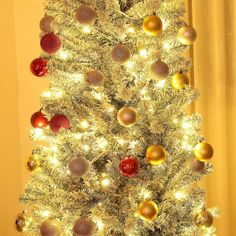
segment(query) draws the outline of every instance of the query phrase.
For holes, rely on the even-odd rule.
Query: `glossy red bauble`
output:
[[[51,118],[50,122],[50,126],[51,130],[55,133],[58,133],[61,128],[68,129],[70,128],[70,122],[68,118],[66,116],[62,115],[55,115],[55,116]]]
[[[140,169],[140,165],[138,160],[137,159],[137,158],[130,156],[124,158],[120,161],[119,170],[120,168],[120,173],[124,176],[129,177],[133,177],[137,175],[139,173]]]
[[[47,60],[46,60],[42,58],[37,58],[35,59],[31,62],[31,63],[30,67],[31,71],[35,76],[40,77],[47,75],[48,72],[47,67]]]
[[[43,113],[40,112],[42,111],[37,111],[39,112],[35,112],[31,117],[31,123],[34,128],[42,128],[46,127],[49,123],[47,119]]]
[[[55,53],[60,49],[61,45],[61,41],[60,39],[56,34],[52,33],[49,33],[45,35],[41,38],[41,40],[40,44],[42,49],[47,53],[51,53],[49,54]]]

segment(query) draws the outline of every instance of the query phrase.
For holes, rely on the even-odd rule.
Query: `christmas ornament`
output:
[[[181,73],[179,72],[177,73],[172,77],[171,84],[174,89],[178,90],[183,89],[188,85],[189,85],[189,79],[187,75],[188,74]]]
[[[91,70],[85,73],[85,79],[88,84],[92,86],[98,86],[102,84],[103,80],[103,76],[102,72],[98,71],[100,70],[93,69],[95,70]]]
[[[195,29],[190,26],[185,26],[181,28],[180,27],[178,34],[178,38],[179,42],[183,44],[184,45],[189,45],[193,44],[197,37],[197,33],[196,33]]]
[[[150,164],[151,163],[153,165],[157,165],[161,164],[167,159],[167,155],[165,149],[160,145],[152,145],[147,149],[146,153],[146,157]]]
[[[35,128],[42,128],[46,127],[49,123],[47,119],[44,114],[40,111],[36,112],[31,116],[31,125]]]
[[[19,232],[23,232],[26,222],[26,220],[23,213],[22,213],[18,215],[15,222],[15,226],[17,231]]]
[[[69,163],[69,164],[68,168],[71,174],[71,175],[79,177],[84,176],[89,170],[90,165],[88,160],[82,157],[78,157],[74,159],[72,159]]]
[[[129,107],[124,107],[122,108],[118,111],[117,116],[118,123],[122,126],[126,127],[130,127],[136,124],[137,120],[137,113],[133,108]]]
[[[33,171],[37,168],[39,167],[39,162],[36,157],[32,155],[33,156],[30,156],[27,162],[27,168],[29,171]]]
[[[153,16],[148,16],[144,18],[143,23],[143,29],[145,33],[151,36],[158,36],[162,31],[162,22],[160,18],[158,16],[152,15]]]
[[[188,163],[189,168],[194,172],[200,173],[204,171],[205,167],[205,163],[198,160],[194,158],[191,158]]]
[[[51,54],[55,53],[60,49],[61,45],[61,41],[60,39],[56,34],[52,33],[49,33],[45,35],[41,38],[40,46],[41,45],[42,50],[46,52],[46,53],[50,53]]]
[[[40,232],[41,236],[60,236],[60,230],[58,225],[55,221],[51,220],[45,220],[40,226]]]
[[[54,18],[51,16],[46,15],[41,19],[40,24],[40,29],[45,32],[48,33],[52,32],[51,23],[53,22]]]
[[[31,62],[31,63],[30,67],[31,71],[35,76],[40,77],[47,75],[48,72],[47,67],[47,61],[45,59],[41,58],[37,58],[35,59]]]
[[[139,162],[136,157],[128,156],[130,157],[126,157],[121,160],[119,166],[120,173],[124,176],[128,177],[132,177],[136,176],[139,172],[140,170],[140,166]]]
[[[83,218],[78,219],[75,223],[73,229],[73,233],[74,231],[75,236],[92,236],[94,232],[95,226],[92,220]]]
[[[155,76],[159,77],[160,78],[167,77],[169,74],[169,66],[164,62],[160,60],[159,60],[155,62],[151,65],[151,73]]]
[[[70,128],[70,122],[68,118],[66,116],[58,114],[51,118],[50,122],[50,126],[51,130],[55,133],[58,133],[61,128],[68,129]]]
[[[116,46],[112,49],[111,56],[113,60],[113,61],[117,62],[121,64],[123,64],[129,60],[131,56],[131,54],[130,50],[127,46],[119,44],[119,45]]]
[[[138,215],[139,215],[141,219],[148,221],[153,221],[157,218],[158,212],[158,207],[156,203],[152,201],[145,201],[141,203],[138,208]]]
[[[208,227],[212,226],[214,219],[213,215],[208,211],[206,210],[201,212],[200,212],[195,216],[194,221],[197,226],[201,226]]]
[[[91,25],[95,23],[97,17],[97,13],[96,12],[92,7],[84,5],[80,5],[77,11],[76,16],[77,21],[78,21],[82,24]]]
[[[202,143],[197,144],[194,149],[194,156],[200,161],[205,162],[209,161],[212,157],[214,152],[212,146],[209,144],[205,142],[200,142]]]

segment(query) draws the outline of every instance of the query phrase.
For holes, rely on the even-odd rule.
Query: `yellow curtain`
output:
[[[213,162],[215,169],[213,174],[205,178],[204,184],[206,188],[207,192],[206,198],[208,207],[218,205],[221,211],[221,216],[216,222],[218,236],[232,236],[236,235],[236,225],[234,222],[236,218],[236,183],[234,182],[236,179],[236,160],[235,156],[236,150],[236,79],[235,67],[236,53],[235,47],[236,23],[235,19],[236,15],[236,5],[235,0],[214,0],[212,1],[198,0],[189,1],[192,23],[198,32],[198,41],[195,43],[193,52],[194,64],[193,73],[194,71],[194,86],[200,90],[201,95],[195,106],[195,111],[200,112],[203,118],[202,132],[208,141],[214,146],[215,152]]]

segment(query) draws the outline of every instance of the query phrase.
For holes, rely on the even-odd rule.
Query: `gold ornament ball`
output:
[[[167,77],[169,74],[169,66],[164,62],[160,60],[159,60],[155,62],[151,65],[151,72],[153,75],[158,77],[161,78]]]
[[[98,86],[102,84],[103,82],[103,73],[100,71],[96,69],[88,71],[85,74],[85,79],[88,84],[92,86]]]
[[[118,123],[122,126],[126,127],[130,127],[136,124],[137,120],[137,112],[131,107],[124,107],[122,108],[118,111],[117,116]]]
[[[69,164],[68,168],[71,174],[72,175],[77,177],[81,177],[83,176],[89,171],[90,165],[88,160],[82,157],[78,157],[73,159],[69,162]]]
[[[25,214],[19,214],[16,219],[15,222],[15,226],[17,231],[19,232],[23,232],[25,225],[25,220],[26,222],[24,215]]]
[[[190,83],[188,75],[183,73],[177,72],[179,73],[177,73],[172,77],[171,84],[174,89],[179,90],[183,89]]]
[[[91,7],[86,5],[80,5],[78,9],[77,10],[76,16],[77,22],[78,20],[81,24],[88,25],[93,25],[95,22],[97,18],[97,14],[95,10]]]
[[[41,20],[40,23],[40,29],[44,32],[50,33],[52,32],[52,28],[51,25],[54,19],[52,16],[45,15]]]
[[[152,15],[153,16],[148,16],[144,18],[143,23],[143,29],[145,33],[151,36],[158,36],[162,31],[162,29],[163,25],[161,20],[158,16]]]
[[[89,219],[81,218],[79,219],[75,222],[73,229],[73,233],[74,231],[75,236],[92,236],[94,232],[95,226],[93,221]]]
[[[197,144],[194,149],[194,155],[199,161],[206,162],[208,161],[213,157],[214,151],[211,145],[205,142],[200,142],[202,143]]]
[[[197,33],[195,29],[193,27],[189,26],[185,26],[181,28],[180,28],[178,32],[178,38],[179,42],[186,46],[189,45],[193,44],[194,42],[197,38]]]
[[[157,165],[162,164],[165,160],[166,162],[167,156],[165,149],[160,145],[152,145],[147,149],[146,153],[146,157],[149,163],[153,165]]]
[[[120,44],[116,46],[112,49],[111,53],[111,57],[114,62],[119,62],[117,63],[123,64],[125,63],[130,59],[131,55],[130,49],[127,46]]]
[[[51,220],[47,219],[49,220],[46,220],[41,224],[39,230],[40,228],[40,232],[41,236],[60,236],[60,230],[58,225],[55,221]]]
[[[200,212],[195,216],[194,221],[197,226],[209,227],[212,226],[214,219],[213,215],[208,211],[206,210],[201,212]]]
[[[34,156],[30,156],[26,164],[27,168],[29,171],[33,171],[39,167],[39,162]]]
[[[158,214],[158,207],[156,203],[152,201],[145,201],[141,203],[138,208],[138,215],[139,215],[141,219],[148,221],[152,221],[156,219]]]

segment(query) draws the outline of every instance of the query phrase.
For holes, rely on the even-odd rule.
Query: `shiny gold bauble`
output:
[[[26,222],[24,221],[26,221],[23,213],[22,213],[18,215],[15,221],[15,226],[17,231],[19,232],[23,232],[25,225]]]
[[[60,230],[58,225],[55,221],[51,220],[47,219],[49,220],[46,220],[41,224],[39,228],[41,236],[59,236],[61,235]]]
[[[160,145],[152,145],[147,149],[146,153],[146,157],[150,164],[151,163],[153,165],[157,165],[161,164],[167,159],[167,155],[165,149]]]
[[[89,219],[81,218],[77,220],[74,225],[73,230],[75,236],[90,236],[94,235],[95,226],[93,221]]]
[[[189,83],[189,78],[187,74],[181,73],[179,72],[177,73],[172,77],[171,84],[174,89],[178,90],[183,89],[188,85],[189,85],[190,81]]]
[[[103,73],[100,71],[96,69],[92,70],[90,70],[85,73],[85,79],[87,83],[88,84],[92,86],[98,86],[102,84],[103,82]]]
[[[169,74],[169,66],[164,62],[160,60],[159,60],[155,62],[151,65],[151,71],[152,75],[153,75],[161,79],[162,78],[167,77]]]
[[[213,215],[208,211],[206,210],[201,212],[200,212],[195,216],[194,221],[197,226],[209,227],[212,226],[214,219]]]
[[[39,165],[39,161],[35,156],[31,155],[33,156],[30,156],[26,164],[26,166],[29,171],[33,171],[38,168],[40,164]]]
[[[117,116],[118,123],[122,126],[126,127],[130,127],[136,124],[137,120],[137,112],[131,107],[124,107],[122,108],[118,111]]]
[[[73,159],[69,162],[68,170],[69,169],[71,175],[78,177],[81,177],[85,175],[89,171],[90,165],[88,160],[82,157],[78,157]]]
[[[212,157],[214,153],[214,151],[211,145],[205,142],[200,142],[202,143],[197,144],[194,149],[194,156],[200,161],[205,162],[209,161]]]
[[[153,16],[148,16],[144,18],[143,23],[143,29],[145,33],[151,36],[158,36],[162,31],[162,27],[163,25],[161,20],[158,16],[152,15]]]
[[[138,212],[137,212],[141,219],[148,221],[152,221],[156,219],[158,214],[158,207],[156,203],[152,201],[145,201],[141,203],[138,208]]]
[[[97,14],[95,10],[91,7],[86,5],[80,5],[77,11],[76,16],[76,20],[78,21],[82,24],[87,25],[93,25],[95,22],[97,18]]]
[[[130,50],[127,46],[120,44],[116,45],[112,50],[111,53],[111,57],[114,62],[119,62],[117,63],[123,64],[129,60],[131,56],[131,54]]]
[[[195,29],[190,26],[185,26],[181,28],[180,27],[178,34],[178,38],[179,42],[183,44],[184,45],[189,45],[193,44],[197,37],[197,34]]]

